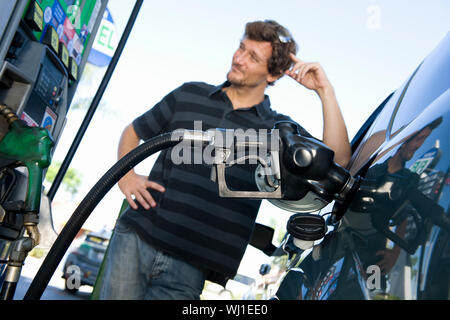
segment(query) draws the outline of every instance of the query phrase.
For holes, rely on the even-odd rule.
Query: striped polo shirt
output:
[[[141,238],[158,248],[206,271],[208,280],[222,284],[235,275],[247,245],[251,237],[261,200],[219,198],[217,184],[211,180],[211,165],[203,164],[175,164],[171,159],[171,148],[161,151],[149,175],[149,179],[163,185],[167,191],[163,193],[149,189],[157,204],[155,208],[147,210],[140,206],[137,210],[128,208],[119,219],[136,231]],[[239,129],[272,129],[276,121],[292,119],[272,110],[268,96],[259,104],[250,108],[233,110],[232,104],[222,88],[229,85],[228,81],[218,87],[204,83],[192,82],[184,84],[166,96],[151,109],[133,121],[133,126],[139,138],[145,141],[160,134],[178,129],[198,130],[199,120],[203,131],[216,128]],[[243,165],[233,166],[226,171],[227,184],[233,190],[257,190],[254,180],[254,165]],[[305,135],[310,136],[303,128]]]

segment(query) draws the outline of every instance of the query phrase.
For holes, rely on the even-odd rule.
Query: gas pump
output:
[[[67,121],[66,116],[93,43],[107,4],[107,0],[1,0],[0,5],[0,211],[0,271],[1,299],[12,299],[24,260],[31,249],[50,236],[56,236],[51,224],[44,225],[38,222],[45,215],[44,221],[51,221],[50,205],[42,189],[42,182],[46,169],[50,164],[52,155]]]

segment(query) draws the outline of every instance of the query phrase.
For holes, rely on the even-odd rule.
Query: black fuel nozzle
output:
[[[281,149],[282,159],[281,164],[282,170],[282,184],[285,188],[283,190],[284,199],[295,200],[302,196],[305,191],[311,190],[325,200],[329,202],[333,200],[340,200],[346,197],[349,191],[354,189],[354,184],[355,180],[348,171],[334,162],[334,151],[318,140],[301,135],[297,124],[290,121],[283,121],[275,123],[275,129],[278,129],[281,141]]]
[[[211,178],[218,183],[219,197],[228,197],[268,199],[271,203],[285,210],[296,212],[313,212],[322,208],[333,200],[343,201],[357,189],[358,179],[353,178],[347,170],[334,162],[334,152],[322,142],[313,138],[302,135],[301,128],[295,123],[291,121],[281,121],[276,123],[272,131],[265,136],[260,136],[256,133],[249,141],[236,139],[227,144],[220,144],[221,139],[212,139],[211,142],[215,148],[216,153]],[[259,166],[255,172],[255,180],[259,191],[233,191],[228,189],[225,178],[225,167],[237,164],[238,160],[230,160],[235,149],[241,147],[250,147],[258,145],[258,154],[252,156],[258,160]],[[265,158],[260,156],[261,147],[267,154]],[[220,136],[220,130],[216,131],[216,138]],[[237,133],[232,131],[233,136]]]

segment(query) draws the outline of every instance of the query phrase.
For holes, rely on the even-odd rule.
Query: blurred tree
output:
[[[82,179],[82,174],[77,170],[73,168],[69,168],[66,173],[63,179],[62,184],[67,192],[69,192],[72,196],[72,197],[76,195],[78,191],[79,186],[81,185]],[[50,165],[46,174],[45,179],[52,184],[54,180],[58,171],[61,166],[61,162],[55,162]]]

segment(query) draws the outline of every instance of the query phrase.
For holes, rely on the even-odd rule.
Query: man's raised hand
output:
[[[284,73],[289,76],[305,87],[309,89],[314,90],[324,89],[327,87],[331,86],[331,85],[322,67],[319,63],[315,62],[305,62],[300,59],[291,53],[290,55],[291,59],[294,63],[293,67]]]

